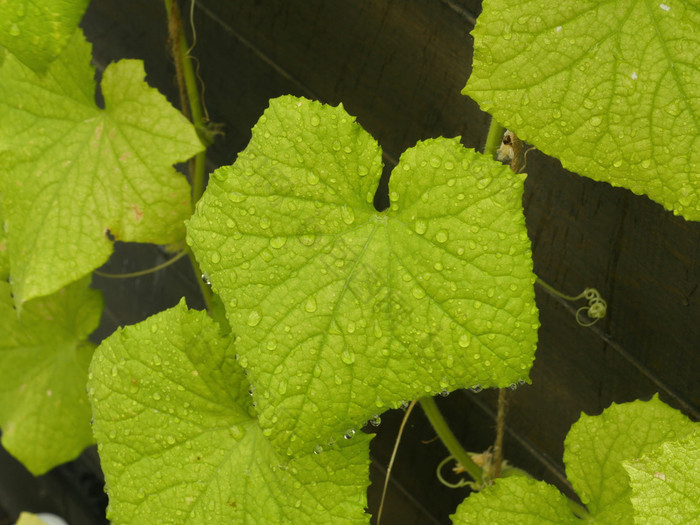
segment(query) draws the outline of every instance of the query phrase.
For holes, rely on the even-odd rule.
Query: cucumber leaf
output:
[[[520,476],[515,476],[495,480],[494,484],[475,494],[470,495],[458,508],[452,518],[453,525],[468,525],[478,523],[498,525],[503,524],[534,525],[547,524],[557,525],[576,524],[581,521],[572,513],[565,496],[559,492],[557,488],[544,482]]]
[[[592,515],[602,523],[633,524],[632,494],[624,462],[649,453],[666,441],[673,441],[692,433],[698,426],[681,413],[662,402],[656,396],[647,402],[639,401],[622,404],[613,404],[598,416],[583,415],[572,427],[565,441],[564,461],[566,465],[567,476],[583,503],[587,505]]]
[[[566,168],[597,180],[628,188],[638,194],[645,194],[668,209],[691,220],[700,220],[700,87],[697,58],[700,54],[700,6],[696,1],[678,0],[651,3],[639,0],[600,2],[596,0],[564,0],[543,8],[540,1],[485,0],[473,34],[475,47],[473,72],[463,92],[475,100],[498,121],[547,154],[559,158]]]
[[[14,309],[10,286],[7,282],[0,282],[0,424],[3,446],[35,475],[43,474],[55,466],[75,458],[84,448],[93,443],[90,425],[91,411],[86,391],[87,372],[94,348],[87,340],[88,335],[98,326],[102,310],[101,294],[88,288],[89,280],[83,279],[50,296],[32,300],[25,304],[21,318]]]
[[[387,212],[376,212],[372,203],[381,173],[381,150],[374,140],[343,109],[289,96],[274,99],[253,130],[252,140],[233,166],[217,169],[188,226],[188,241],[223,302],[234,333],[238,336],[237,351],[255,389],[262,429],[280,451],[293,455],[341,438],[380,412],[413,398],[475,385],[503,387],[527,379],[536,344],[538,321],[534,298],[531,254],[522,211],[523,175],[516,175],[500,164],[461,146],[458,139],[427,140],[406,151],[392,174],[389,189],[391,204]]]
[[[202,148],[191,124],[167,103],[164,97],[145,83],[142,62],[128,60],[107,66],[102,83],[106,109],[95,106],[94,70],[90,65],[90,46],[78,30],[64,51],[44,76],[38,76],[10,55],[6,57],[0,77],[0,160],[4,169],[0,175],[0,192],[7,230],[13,291],[17,306],[32,298],[50,294],[103,264],[111,254],[114,240],[168,244],[184,238],[184,219],[190,214],[189,187],[185,178],[173,169],[172,164],[187,159]]]
[[[88,387],[94,413],[94,429],[110,499],[108,516],[114,523],[131,525],[161,523],[195,524],[214,523],[369,523],[369,516],[365,514],[370,436],[361,435],[319,454],[311,453],[293,460],[279,455],[264,436],[253,414],[248,381],[235,359],[231,336],[221,336],[219,325],[203,312],[188,310],[183,302],[136,325],[120,329],[100,344],[91,365]]]
[[[12,0],[0,2],[0,46],[4,46],[29,68],[38,73],[45,72],[48,66],[60,53],[67,44],[78,25],[88,4],[88,0]]]
[[[700,517],[700,430],[695,432],[680,440],[673,442],[667,442],[643,457],[626,461],[622,463],[629,476],[632,489],[631,501],[635,512],[635,524],[644,525],[687,523],[697,522]]]

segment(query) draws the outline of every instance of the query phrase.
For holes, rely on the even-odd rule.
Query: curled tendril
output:
[[[598,291],[594,288],[587,288],[580,294],[576,296],[569,296],[560,292],[540,278],[538,276],[536,282],[555,295],[564,299],[572,302],[584,299],[588,300],[588,305],[579,308],[576,312],[575,317],[578,324],[583,327],[589,327],[593,325],[599,320],[605,317],[607,312],[607,304]],[[584,320],[581,316],[584,312],[590,321]]]
[[[576,320],[579,325],[585,327],[589,327],[595,324],[600,319],[605,317],[607,310],[607,302],[602,298],[597,290],[593,288],[587,288],[576,298],[579,299],[584,298],[588,300],[588,306],[584,306],[578,309],[576,313]],[[585,312],[590,321],[583,321],[580,316],[581,312]]]
[[[455,489],[467,486],[473,486],[473,482],[471,482],[465,479],[460,479],[457,483],[453,483],[448,481],[443,477],[441,472],[444,466],[451,461],[455,461],[454,456],[450,455],[440,462],[436,470],[436,475],[439,481],[444,485],[449,488]]]

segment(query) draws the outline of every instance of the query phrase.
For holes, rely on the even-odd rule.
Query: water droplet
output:
[[[347,347],[345,347],[341,354],[341,358],[342,362],[349,365],[354,363],[355,361],[355,357],[354,352],[353,352]]]
[[[308,185],[315,185],[319,182],[319,178],[317,174],[313,172],[309,172],[306,177]]]
[[[418,219],[419,220],[416,220],[414,227],[417,234],[423,235],[427,230],[427,224],[424,220]]]
[[[157,392],[152,395],[152,398],[157,401],[161,399],[161,395]]]
[[[484,388],[480,385],[475,385],[471,387],[470,386],[470,390],[475,393],[480,393],[483,389]]]
[[[317,303],[314,297],[313,296],[308,298],[304,306],[305,310],[310,313],[316,312],[317,308]]]
[[[16,37],[20,35],[21,32],[19,26],[16,24],[12,24],[12,25],[9,30],[9,34]]]
[[[314,115],[313,115],[310,120],[311,125],[315,127],[319,125],[320,123],[320,119],[318,116]]]
[[[354,223],[355,217],[354,212],[351,208],[347,206],[343,206],[341,210],[341,214],[343,222],[348,225],[350,225]]]
[[[260,310],[254,309],[249,314],[247,320],[247,325],[251,327],[257,326],[260,322],[262,318],[262,314],[261,314]]]
[[[278,249],[283,247],[286,243],[286,237],[273,237],[270,241],[270,246],[275,249]]]
[[[263,229],[269,229],[271,225],[271,224],[270,220],[266,217],[262,217],[259,222],[260,227]]]
[[[210,261],[215,264],[219,263],[221,259],[219,252],[213,252],[210,256]]]
[[[176,440],[175,439],[172,435],[170,435],[166,438],[166,442],[171,445],[175,444]]]
[[[355,436],[356,431],[354,429],[350,429],[346,431],[344,435],[344,439],[350,439]]]
[[[412,295],[417,299],[421,299],[425,297],[426,293],[424,289],[418,286],[415,286],[412,291]]]
[[[381,338],[383,334],[379,321],[380,320],[375,319],[374,324],[374,334],[376,338]]]
[[[239,192],[230,192],[228,195],[229,200],[233,202],[238,203],[243,202],[247,197],[247,196]]]
[[[282,379],[279,384],[278,389],[278,391],[280,395],[284,395],[286,393],[287,389],[287,381],[284,379]]]
[[[459,346],[463,348],[466,348],[470,346],[471,340],[470,336],[467,334],[462,334],[459,339],[458,342]]]
[[[449,232],[448,234],[447,230],[442,229],[437,232],[437,233],[435,238],[437,242],[442,243],[446,242],[447,241],[449,237]]]
[[[299,241],[304,245],[306,246],[310,246],[314,244],[315,240],[315,235],[311,234],[305,234],[307,235],[302,235],[299,237]]]

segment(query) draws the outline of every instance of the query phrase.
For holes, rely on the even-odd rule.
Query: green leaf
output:
[[[5,169],[0,175],[0,191],[7,228],[13,289],[17,305],[32,298],[52,293],[103,264],[113,250],[111,236],[117,240],[166,244],[184,238],[184,220],[190,214],[189,189],[186,179],[172,168],[172,164],[186,159],[202,148],[192,126],[156,91],[143,82],[144,73],[142,62],[130,60],[110,65],[105,71],[102,86],[106,108],[101,110],[94,103],[94,70],[89,66],[90,48],[78,30],[62,55],[50,66],[47,75],[39,77],[11,56],[6,57],[0,78],[0,161]]]
[[[0,202],[0,281],[8,280],[9,274],[9,258],[7,242],[7,236],[5,232],[1,201]]]
[[[85,339],[98,326],[102,309],[102,299],[99,293],[88,288],[89,281],[84,279],[51,296],[33,300],[25,304],[21,318],[14,309],[10,287],[7,282],[0,282],[0,423],[3,446],[35,475],[42,474],[57,465],[74,458],[87,446],[93,442],[90,426],[91,413],[86,391],[87,369],[95,347]]]
[[[586,176],[647,195],[667,208],[692,220],[700,220],[700,179],[697,175],[700,164],[700,89],[697,58],[700,54],[700,10],[697,2],[679,0],[651,3],[639,0],[604,2],[593,0],[563,0],[544,9],[539,1],[484,0],[482,13],[473,32],[475,49],[473,71],[464,91],[501,123],[544,152],[560,159],[565,167]]]
[[[117,524],[177,523],[182,524],[219,523],[369,523],[365,512],[370,436],[358,436],[343,446],[318,454],[312,453],[291,461],[275,452],[251,414],[248,380],[235,360],[231,337],[221,337],[219,325],[203,312],[187,310],[184,302],[137,325],[118,330],[96,349],[88,387],[94,413],[94,430],[110,497],[109,517]]]
[[[599,416],[582,415],[579,421],[573,425],[565,441],[564,461],[566,465],[567,475],[575,490],[596,520],[604,523],[633,524],[633,508],[630,500],[631,492],[628,475],[622,463],[649,453],[665,441],[678,439],[694,431],[698,426],[678,411],[667,406],[656,397],[647,402],[639,401],[619,405],[613,404]]]
[[[4,46],[28,67],[39,73],[44,72],[52,61],[57,57],[67,44],[78,25],[88,4],[88,0],[12,0],[0,2],[0,46]]]
[[[452,519],[454,525],[486,524],[493,525],[530,525],[553,524],[557,525],[574,524],[582,522],[572,512],[565,497],[554,486],[522,476],[515,476],[495,480],[494,484],[477,493],[470,495],[461,503]]]
[[[696,431],[687,437],[677,441],[664,443],[658,448],[641,458],[625,461],[623,464],[629,476],[632,489],[632,503],[635,513],[635,524],[644,525],[652,525],[690,523],[700,523],[700,431]]]
[[[502,387],[526,379],[535,351],[538,321],[534,298],[531,254],[521,207],[523,177],[459,144],[458,138],[423,141],[403,154],[390,179],[390,209],[380,214],[371,205],[381,173],[381,151],[375,141],[342,109],[294,97],[275,98],[254,129],[251,142],[233,166],[216,171],[188,226],[188,241],[225,305],[235,335],[240,361],[255,386],[262,428],[278,449],[292,455],[340,437],[387,408],[417,397],[474,385]]]

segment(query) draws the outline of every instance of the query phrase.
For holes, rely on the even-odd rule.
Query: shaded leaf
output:
[[[0,81],[0,159],[5,169],[0,175],[0,191],[7,228],[13,291],[18,305],[31,298],[52,293],[103,264],[112,252],[112,239],[163,244],[175,242],[184,236],[184,220],[190,213],[188,184],[184,177],[173,170],[172,164],[186,159],[201,149],[194,129],[159,93],[143,82],[144,72],[141,62],[130,60],[110,65],[105,71],[102,86],[106,106],[103,111],[94,104],[94,70],[89,66],[90,48],[79,30],[45,76],[40,77],[10,56],[6,57]]]
[[[95,347],[85,339],[99,324],[102,307],[101,295],[87,287],[88,281],[82,280],[50,296],[33,300],[25,304],[21,318],[14,309],[9,283],[0,282],[0,423],[3,446],[35,475],[42,474],[59,464],[74,459],[87,446],[93,442],[90,426],[91,413],[86,391],[87,369]]]

